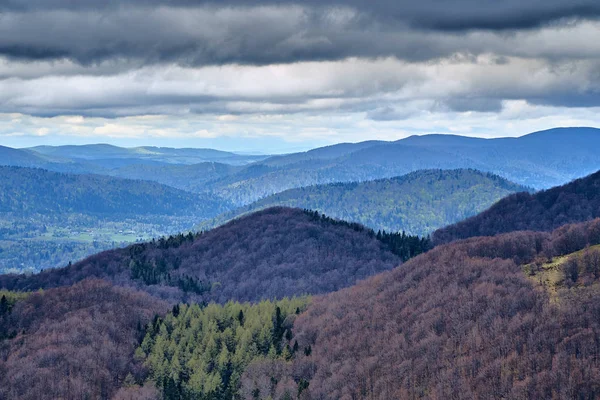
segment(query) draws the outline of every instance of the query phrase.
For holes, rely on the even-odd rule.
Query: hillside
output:
[[[228,209],[228,203],[211,195],[190,193],[152,182],[120,179],[105,176],[64,174],[37,169],[13,167],[0,167],[0,264],[0,272],[17,271],[34,271],[44,268],[62,266],[91,254],[127,243],[188,230],[200,221],[214,216]]]
[[[115,287],[103,281],[88,280],[69,287],[54,289],[31,294],[24,299],[16,302],[9,313],[0,313],[0,399],[59,399],[111,398],[121,386],[145,380],[146,372],[141,362],[134,359],[134,352],[145,332],[145,327],[157,314],[164,315],[168,308],[164,303],[146,294]]]
[[[37,169],[10,167],[0,167],[0,212],[8,212],[24,216],[36,213],[82,213],[100,215],[191,215],[206,217],[216,213],[223,209],[223,201],[212,196],[192,194],[163,185],[147,181],[118,179],[99,175],[86,175],[64,174]]]
[[[232,201],[239,206],[247,205],[269,195],[293,188],[338,182],[366,181],[403,175],[417,170],[428,169],[449,169],[468,168],[496,174],[516,183],[537,189],[544,189],[563,184],[571,180],[585,176],[600,169],[600,154],[594,150],[600,146],[600,130],[593,128],[559,128],[535,133],[516,138],[484,139],[445,135],[414,136],[394,142],[380,142],[374,141],[341,146],[337,152],[336,147],[317,149],[310,152],[274,157],[247,167],[243,170],[207,183],[206,189]]]
[[[585,221],[600,217],[600,171],[584,178],[578,179],[565,185],[533,194],[521,193],[511,195],[503,199],[484,212],[466,220],[436,231],[433,236],[436,243],[445,243],[453,240],[477,236],[489,236],[501,233],[521,230],[550,231],[564,224]]]
[[[202,223],[199,227],[206,228],[213,227],[245,214],[273,206],[284,206],[316,210],[335,218],[357,222],[376,230],[405,231],[411,234],[424,236],[439,228],[464,219],[486,209],[498,200],[511,193],[527,191],[525,187],[515,184],[497,176],[472,170],[423,170],[400,177],[357,183],[340,183],[292,189],[267,197],[249,205],[223,214],[213,219]]]
[[[577,226],[564,227],[552,233],[516,232],[489,238],[476,238],[439,247],[406,263],[401,267],[361,282],[353,287],[313,299],[307,310],[296,319],[293,325],[293,345],[305,350],[297,353],[292,364],[274,360],[250,364],[244,374],[242,392],[283,399],[285,393],[302,391],[305,399],[436,398],[596,398],[600,390],[598,383],[600,368],[597,358],[600,323],[594,316],[600,312],[600,280],[584,257],[576,266],[582,274],[588,269],[587,282],[581,276],[573,281],[571,272],[557,295],[560,301],[553,301],[547,291],[525,272],[524,265],[537,259],[544,260],[573,252],[600,242],[600,219]]]
[[[125,286],[133,285],[161,297],[176,300],[186,299],[223,302],[231,300],[248,301],[283,298],[287,296],[325,293],[349,286],[359,280],[394,267],[406,259],[428,249],[428,243],[415,237],[400,235],[379,235],[359,225],[330,219],[313,212],[284,208],[271,208],[247,216],[205,233],[196,235],[181,235],[104,252],[64,268],[44,271],[32,276],[6,275],[0,276],[0,286],[8,289],[29,290],[68,285],[90,277],[103,278]]]
[[[105,173],[112,176],[130,179],[150,180],[166,185],[193,193],[201,193],[205,191],[205,186],[209,182],[232,174],[240,169],[239,167],[221,163],[207,162],[189,165],[176,164],[168,165],[139,164],[125,166],[113,169]]]

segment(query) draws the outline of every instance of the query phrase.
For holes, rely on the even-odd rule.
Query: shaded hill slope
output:
[[[549,231],[567,223],[580,222],[600,217],[600,171],[583,178],[579,179],[565,185],[533,194],[521,193],[510,195],[480,214],[458,223],[438,230],[433,235],[435,242],[442,243],[464,238],[478,236],[488,236],[506,232],[522,230]]]
[[[439,228],[464,219],[480,212],[508,194],[527,190],[527,188],[510,182],[497,176],[472,170],[426,170],[415,172],[401,177],[357,183],[340,183],[293,189],[267,197],[249,205],[223,214],[200,225],[203,229],[213,227],[250,212],[274,206],[285,206],[316,210],[335,218],[358,222],[376,230],[381,229],[389,231],[405,231],[411,234],[426,235]]]
[[[101,253],[68,267],[46,271],[32,276],[0,275],[0,287],[11,289],[26,290],[68,285],[90,277],[104,278],[125,286],[136,286],[162,297],[176,300],[190,298],[195,300],[224,302],[229,300],[252,301],[297,295],[325,293],[349,286],[361,279],[392,268],[401,263],[402,258],[407,258],[428,249],[428,243],[415,237],[406,237],[402,235],[388,235],[381,237],[359,225],[325,218],[316,213],[286,208],[271,208],[234,221],[203,234],[178,236]]]
[[[189,165],[174,164],[172,165],[158,164],[160,165],[144,164],[131,165],[113,169],[107,172],[108,175],[113,176],[130,179],[150,180],[176,188],[190,192],[199,193],[205,192],[207,183],[212,181],[234,173],[240,169],[239,167],[221,163],[209,162]]]

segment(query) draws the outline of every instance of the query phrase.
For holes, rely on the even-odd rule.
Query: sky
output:
[[[345,0],[262,1],[256,0],[1,0],[0,5],[0,145],[20,147],[48,144],[110,143],[123,146],[154,145],[178,147],[212,147],[226,150],[268,153],[298,151],[328,144],[376,139],[393,140],[415,134],[448,133],[482,137],[516,136],[559,126],[600,126],[600,3],[596,0],[514,0],[492,1],[470,0]]]

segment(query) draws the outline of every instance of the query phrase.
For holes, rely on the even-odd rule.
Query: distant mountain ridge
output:
[[[220,162],[235,165],[242,165],[265,159],[268,156],[246,155],[212,149],[196,148],[174,148],[147,146],[127,148],[106,144],[96,144],[92,145],[41,146],[32,147],[26,150],[45,155],[77,160],[82,160],[108,168],[112,167],[110,163],[119,160],[127,160],[129,164],[153,163],[170,164],[182,164],[187,165],[205,162]]]
[[[273,206],[285,206],[316,210],[335,218],[358,222],[375,230],[400,231],[422,236],[430,233],[437,229],[476,214],[492,205],[496,201],[511,193],[530,190],[525,187],[508,181],[498,176],[473,170],[421,170],[399,177],[362,182],[346,183],[337,183],[292,189],[269,196],[247,206],[230,211],[199,225],[201,229],[214,227],[242,215]]]
[[[513,182],[537,189],[549,188],[589,174],[600,169],[600,153],[595,150],[600,147],[600,128],[557,128],[514,138],[484,139],[447,135],[434,135],[414,136],[394,142],[371,142],[337,145],[302,153],[274,157],[247,167],[231,175],[225,176],[207,184],[206,189],[232,201],[239,206],[246,205],[272,194],[293,188],[338,182],[366,181],[403,175],[420,169],[449,169],[470,168],[499,175]],[[321,151],[336,153],[339,145],[339,155],[334,158],[313,156]]]
[[[180,189],[202,193],[211,193],[228,200],[240,207],[285,190],[328,183],[366,181],[393,177],[424,169],[474,169],[499,175],[513,182],[536,189],[544,189],[562,184],[587,175],[600,169],[600,130],[595,128],[575,127],[550,129],[515,138],[486,139],[449,135],[433,135],[413,136],[393,142],[369,141],[358,143],[345,143],[314,149],[306,152],[275,156],[248,156],[207,149],[174,149],[147,147],[125,149],[102,145],[50,148],[46,147],[11,152],[5,148],[0,150],[5,156],[0,158],[1,164],[42,168],[60,172],[95,173],[126,177],[139,177],[168,184]],[[205,162],[220,166],[212,170]],[[177,179],[170,178],[169,174],[177,174]],[[192,164],[199,167],[188,168]]]

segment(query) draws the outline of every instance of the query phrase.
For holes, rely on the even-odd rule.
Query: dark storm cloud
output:
[[[6,0],[0,6],[0,10],[34,11],[39,10],[103,10],[127,7],[143,7],[174,6],[191,8],[200,6],[241,7],[300,5],[311,7],[333,6],[338,7],[351,7],[365,14],[374,16],[379,19],[396,21],[409,24],[418,28],[447,30],[484,29],[496,30],[535,27],[566,18],[592,18],[600,16],[600,4],[594,0],[506,0],[498,1],[464,0],[443,1],[435,0],[306,0],[143,0],[106,0],[102,1],[92,0]]]
[[[461,0],[453,1],[423,0],[377,0],[365,1],[307,0],[299,1],[277,0],[254,1],[242,0],[210,1],[198,0],[116,0],[108,1],[86,0],[7,0],[0,2],[0,54],[14,59],[35,60],[69,59],[84,65],[117,59],[142,61],[146,63],[177,63],[181,65],[216,65],[232,63],[260,65],[304,61],[337,60],[349,57],[381,57],[392,56],[412,61],[429,60],[458,52],[477,53],[489,51],[484,44],[471,41],[461,42],[460,35],[475,30],[503,32],[519,29],[528,29],[580,19],[593,19],[600,16],[600,2],[587,0],[564,1],[560,0],[534,1],[513,0],[503,1]]]

